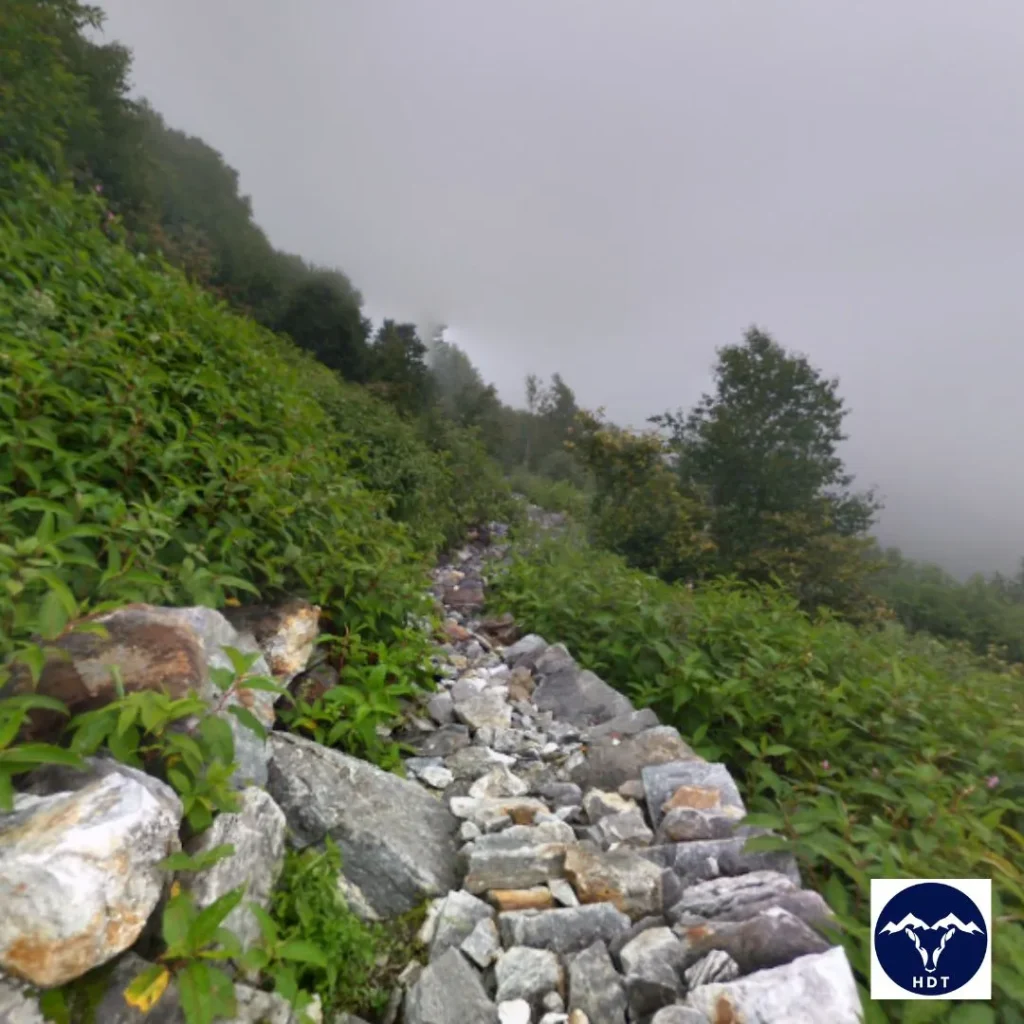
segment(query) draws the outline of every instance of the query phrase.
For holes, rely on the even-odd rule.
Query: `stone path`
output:
[[[405,976],[404,1024],[741,1024],[851,1024],[861,1020],[860,1004],[847,958],[816,930],[831,914],[820,895],[801,888],[797,865],[787,854],[745,854],[744,804],[726,766],[702,761],[675,731],[579,666],[565,648],[533,635],[519,636],[511,619],[481,621],[485,563],[505,556],[501,527],[492,527],[435,572],[435,593],[446,608],[449,642],[437,652],[444,679],[405,738],[418,752],[405,763],[409,777],[437,795],[459,822],[457,871],[462,883],[432,903],[421,937],[430,951],[427,965],[411,965]]]

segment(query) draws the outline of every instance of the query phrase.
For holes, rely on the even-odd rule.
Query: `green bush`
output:
[[[328,839],[324,850],[287,851],[283,874],[273,897],[271,915],[280,937],[286,941],[296,939],[311,944],[322,953],[325,965],[303,964],[296,972],[296,982],[303,990],[318,993],[327,1019],[334,1013],[353,1013],[376,1017],[384,1010],[396,977],[414,955],[414,938],[424,914],[418,910],[386,924],[364,923],[346,906],[337,886],[342,861],[337,847]]]
[[[532,473],[524,469],[519,469],[509,474],[509,483],[513,491],[523,495],[532,503],[547,511],[566,513],[580,523],[585,522],[589,511],[591,497],[588,492],[565,480],[555,480]]]
[[[173,271],[137,256],[119,243],[101,202],[22,167],[13,187],[0,189],[0,657],[33,659],[33,639],[52,639],[81,614],[132,601],[220,606],[231,599],[301,595],[323,606],[327,629],[338,637],[355,634],[370,642],[415,644],[407,619],[425,608],[425,562],[432,552],[421,536],[389,517],[388,481],[370,481],[363,469],[370,461],[312,394],[334,396],[339,407],[353,396],[333,373],[281,339],[234,314]],[[417,459],[431,458],[421,445]]]
[[[497,610],[511,610],[527,628],[564,642],[580,661],[678,729],[704,757],[725,762],[740,780],[754,822],[778,829],[784,839],[756,839],[761,847],[786,842],[798,858],[809,884],[823,892],[847,929],[845,944],[862,983],[869,972],[868,898],[870,877],[992,877],[995,903],[993,976],[997,1017],[967,1017],[947,1003],[927,1020],[1024,1022],[1024,677],[1014,670],[993,671],[925,636],[911,637],[899,626],[860,630],[830,617],[809,618],[783,591],[724,580],[689,591],[627,568],[617,556],[565,543],[534,547],[494,579]],[[869,1021],[927,1019],[899,1004],[866,1003]]]

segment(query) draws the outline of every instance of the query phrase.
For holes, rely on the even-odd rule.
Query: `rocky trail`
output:
[[[405,761],[406,779],[301,737],[276,731],[263,743],[247,736],[242,810],[223,814],[187,848],[193,854],[232,842],[235,854],[204,871],[178,876],[202,907],[244,881],[250,898],[265,906],[280,872],[286,843],[302,849],[334,839],[342,853],[342,888],[351,907],[366,919],[387,920],[431,900],[420,936],[426,955],[403,971],[383,1024],[855,1024],[862,1017],[847,957],[817,930],[831,915],[822,897],[801,887],[797,865],[787,854],[745,854],[744,804],[726,766],[703,761],[674,730],[578,665],[563,645],[521,632],[510,618],[483,619],[485,566],[507,554],[503,527],[492,523],[434,572],[434,593],[444,610],[447,641],[435,650],[440,684],[411,710],[398,738],[417,751]],[[120,991],[146,964],[139,951],[168,881],[156,864],[178,846],[182,802],[165,783],[108,760],[95,759],[88,774],[42,769],[21,788],[14,813],[0,816],[0,970],[0,1023],[43,1024],[37,998],[26,983],[50,987],[79,976],[97,964],[115,961],[113,976],[95,1017],[104,1024],[179,1024],[184,1020],[173,988],[147,1016],[126,1005]],[[289,683],[307,676],[316,633],[316,609],[293,607],[259,616],[138,606],[110,614],[112,639],[70,652],[78,678],[129,653],[134,672],[165,678],[169,660],[182,667],[180,688],[209,689],[209,669],[222,665],[225,644],[262,653],[255,669]],[[239,1022],[290,1024],[293,1015],[283,1000],[238,983]],[[252,913],[240,905],[226,923],[247,945],[259,932]],[[532,510],[541,525],[558,529],[558,519]],[[345,1014],[329,1024],[361,1024]]]

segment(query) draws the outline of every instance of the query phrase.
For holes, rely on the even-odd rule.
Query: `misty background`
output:
[[[716,346],[737,342],[753,322],[840,380],[849,408],[846,459],[860,486],[877,486],[886,503],[878,535],[912,556],[935,559],[956,573],[1011,568],[1024,551],[1024,407],[1020,400],[1024,371],[1024,134],[1019,130],[1024,101],[1024,9],[1009,0],[942,6],[919,0],[855,9],[806,0],[685,4],[675,0],[441,0],[297,0],[287,5],[265,0],[102,0],[107,34],[133,48],[135,92],[150,99],[171,125],[205,138],[237,171],[273,244],[344,270],[364,294],[370,315],[449,324],[455,339],[509,403],[522,404],[525,373],[562,372],[583,407],[602,407],[619,424],[640,426],[652,414],[693,403],[708,386]]]

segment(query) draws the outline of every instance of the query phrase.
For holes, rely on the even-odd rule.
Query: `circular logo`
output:
[[[876,956],[887,976],[897,985],[916,995],[946,997],[970,981],[980,968],[985,958],[989,940],[983,916],[974,902],[957,888],[938,882],[923,882],[907,887],[887,902],[878,918],[873,937]]]

